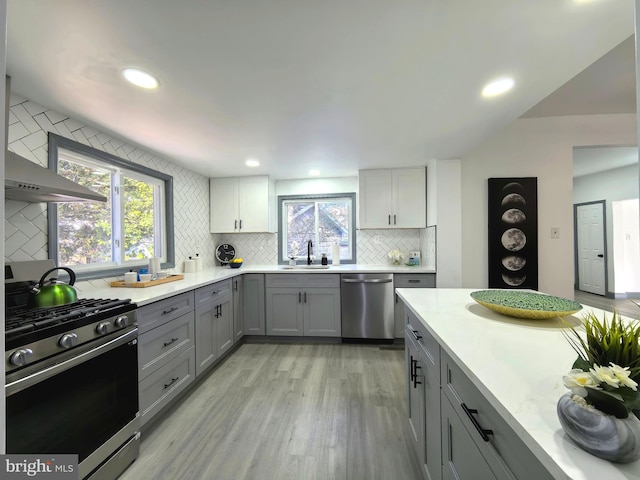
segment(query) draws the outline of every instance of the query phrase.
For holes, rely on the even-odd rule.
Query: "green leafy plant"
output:
[[[578,356],[570,372],[562,378],[564,383],[575,395],[583,398],[589,404],[601,411],[625,419],[632,410],[640,409],[640,393],[637,388],[640,377],[640,323],[636,320],[629,322],[623,320],[615,310],[610,321],[605,315],[601,321],[592,311],[584,315],[585,336],[581,335],[573,326],[563,332]]]

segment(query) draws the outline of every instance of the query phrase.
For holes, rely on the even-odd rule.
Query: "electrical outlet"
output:
[[[382,237],[378,235],[376,235],[375,237],[374,235],[373,242],[376,244],[381,244],[382,242]]]
[[[551,238],[556,239],[560,238],[559,237],[559,227],[551,227]]]

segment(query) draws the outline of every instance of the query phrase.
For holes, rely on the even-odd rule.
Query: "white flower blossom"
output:
[[[590,371],[600,382],[603,382],[615,388],[619,388],[620,383],[619,379],[611,368],[604,366],[599,366],[594,364]]]
[[[615,376],[619,381],[621,385],[630,388],[636,392],[637,390],[638,383],[633,380],[629,377],[630,374],[629,367],[621,367],[613,363],[610,363],[610,369]]]
[[[566,387],[571,390],[573,394],[582,397],[587,397],[587,392],[586,387],[598,390],[600,390],[598,379],[590,372],[586,372],[580,369],[574,369],[567,373],[569,374],[563,376],[563,382]]]

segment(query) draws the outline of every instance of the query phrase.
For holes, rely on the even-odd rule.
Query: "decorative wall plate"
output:
[[[476,302],[492,310],[506,315],[520,318],[539,319],[543,319],[559,317],[570,315],[577,312],[582,309],[582,305],[574,301],[558,297],[532,292],[528,292],[513,290],[509,290],[491,289],[472,292],[470,295]]]

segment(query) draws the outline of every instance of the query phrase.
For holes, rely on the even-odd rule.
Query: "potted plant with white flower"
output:
[[[637,385],[640,380],[640,323],[636,320],[627,322],[615,311],[610,321],[605,316],[601,322],[592,311],[584,316],[585,335],[581,335],[573,326],[566,331],[565,335],[578,356],[570,371],[563,378],[563,383],[572,392],[560,398],[558,405],[558,415],[563,429],[580,447],[600,457],[617,462],[630,462],[640,458],[640,421],[631,412],[640,409],[640,392]]]

